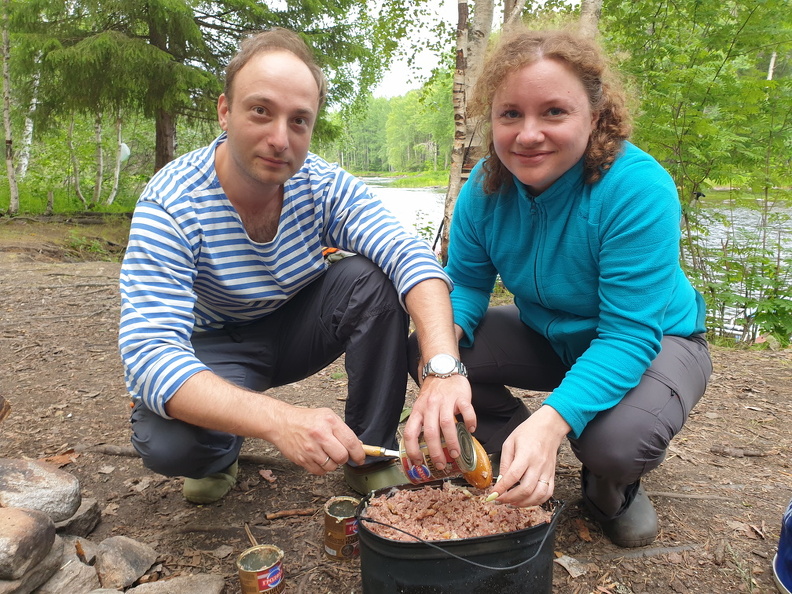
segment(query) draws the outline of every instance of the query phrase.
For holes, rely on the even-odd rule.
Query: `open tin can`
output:
[[[357,558],[359,554],[358,537],[358,522],[354,512],[361,501],[353,497],[337,496],[328,500],[324,507],[324,549],[329,558],[341,561],[347,561]]]
[[[284,554],[281,549],[273,545],[266,544],[254,546],[241,553],[236,562],[238,569],[242,594],[278,594],[284,591],[285,583],[282,562]]]

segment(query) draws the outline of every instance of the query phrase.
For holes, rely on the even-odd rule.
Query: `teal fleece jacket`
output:
[[[559,386],[544,400],[566,420],[576,438],[595,415],[614,406],[640,379],[658,353],[663,335],[687,336],[704,332],[705,306],[701,295],[693,288],[679,265],[680,207],[676,188],[670,176],[654,158],[627,142],[611,168],[595,184],[584,184],[582,160],[539,196],[531,196],[517,179],[495,194],[484,194],[480,162],[459,194],[452,221],[447,269],[455,287],[451,295],[455,321],[464,331],[461,347],[471,346],[475,329],[486,312],[497,274],[514,297],[522,322],[547,338],[559,356],[571,368]]]

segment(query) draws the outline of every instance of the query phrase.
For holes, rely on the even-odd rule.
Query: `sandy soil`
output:
[[[226,576],[226,593],[239,592],[234,559],[249,545],[245,523],[259,543],[274,543],[285,551],[286,592],[324,593],[361,592],[361,562],[339,563],[322,555],[323,503],[333,495],[352,495],[339,470],[323,478],[311,476],[284,458],[267,443],[249,440],[245,446],[238,486],[220,503],[207,506],[188,505],[181,496],[181,481],[151,474],[129,450],[128,403],[115,343],[118,313],[117,262],[84,261],[122,250],[123,239],[107,240],[108,233],[93,224],[80,226],[75,236],[76,221],[43,224],[39,221],[0,219],[0,392],[12,405],[11,415],[0,425],[0,457],[51,459],[79,477],[84,497],[97,498],[103,511],[102,521],[90,538],[97,541],[112,535],[125,535],[154,546],[161,558],[147,579],[161,579],[182,574],[213,572]],[[580,506],[578,491],[579,465],[566,446],[561,452],[555,497],[568,502],[556,529],[555,552],[581,561],[586,572],[575,578],[559,564],[554,564],[554,593],[581,594],[775,592],[771,564],[777,544],[782,514],[792,494],[790,461],[792,352],[713,348],[715,372],[706,395],[671,448],[664,464],[646,478],[645,485],[659,512],[661,535],[652,546],[630,551],[612,546]],[[315,377],[272,391],[283,399],[306,406],[329,406],[341,413],[344,404],[345,378],[340,360]],[[530,408],[539,407],[542,394],[521,392]],[[293,510],[303,513],[275,519],[267,515]],[[264,470],[272,471],[274,482],[266,481]]]

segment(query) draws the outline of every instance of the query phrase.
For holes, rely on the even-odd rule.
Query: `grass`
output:
[[[403,188],[444,187],[448,186],[449,178],[449,173],[446,169],[436,171],[412,172],[388,172],[356,171],[352,173],[358,177],[372,177],[389,178],[390,180],[387,185],[390,187]]]

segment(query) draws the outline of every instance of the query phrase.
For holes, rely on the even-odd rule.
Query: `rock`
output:
[[[90,499],[83,499],[78,509],[74,515],[64,521],[58,522],[55,525],[57,532],[63,534],[69,534],[79,536],[86,536],[91,533],[98,524],[101,518],[101,514],[98,503],[96,499],[88,498]]]
[[[57,534],[48,555],[40,562],[34,566],[19,579],[10,581],[0,581],[0,594],[27,594],[33,591],[48,580],[58,570],[63,553],[64,542]]]
[[[34,594],[48,594],[81,593],[90,591],[100,587],[99,578],[95,568],[84,563],[78,558],[74,548],[65,544],[58,570],[40,587],[36,590]]]
[[[142,576],[153,565],[157,558],[157,553],[153,548],[123,536],[109,537],[98,545],[96,567],[102,587],[124,588],[129,586]]]
[[[224,580],[222,576],[210,574],[196,574],[196,575],[176,577],[176,578],[143,584],[125,591],[128,594],[221,594],[224,587]]]
[[[39,510],[49,515],[55,523],[63,521],[73,516],[80,506],[81,500],[79,480],[73,475],[48,464],[35,461],[8,459],[0,459],[0,507],[15,507]]]
[[[0,579],[7,580],[17,580],[47,556],[53,545],[55,538],[55,527],[50,517],[42,511],[17,508],[0,508]]]

